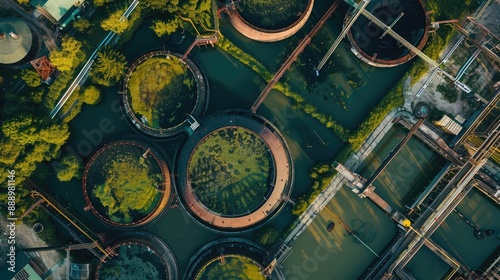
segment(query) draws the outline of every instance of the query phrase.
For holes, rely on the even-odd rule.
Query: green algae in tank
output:
[[[243,128],[224,128],[213,132],[204,138],[193,151],[190,161],[189,172],[191,183],[195,194],[205,206],[214,211],[229,215],[245,213],[254,209],[261,204],[268,191],[269,186],[268,179],[270,172],[271,158],[266,145],[258,135]]]
[[[105,150],[97,157],[89,172],[89,177],[93,177],[89,182],[95,182],[89,186],[92,188],[92,199],[98,201],[96,209],[103,214],[110,220],[117,223],[128,223],[142,219],[144,217],[152,211],[159,201],[160,195],[156,187],[162,184],[162,177],[160,169],[157,163],[152,156],[143,157],[143,151],[137,147],[128,145],[124,146],[115,146]]]
[[[232,255],[230,256],[225,256],[223,261],[218,258],[213,260],[200,270],[200,271],[196,277],[196,280],[217,280],[221,279],[230,280],[265,280],[266,278],[262,275],[260,267],[251,259],[243,256],[237,255]]]
[[[128,91],[131,98],[131,107],[137,118],[147,125],[153,128],[165,128],[174,127],[186,119],[185,114],[191,112],[196,104],[197,92],[196,82],[192,73],[177,57],[171,56],[169,58],[161,57],[153,57],[147,59],[134,69],[130,77],[128,84]]]

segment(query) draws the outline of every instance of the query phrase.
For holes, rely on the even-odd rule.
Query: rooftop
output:
[[[30,0],[30,4],[34,7],[38,6],[42,8],[46,11],[57,21],[59,21],[70,9],[73,5],[76,5],[81,1],[77,0]]]

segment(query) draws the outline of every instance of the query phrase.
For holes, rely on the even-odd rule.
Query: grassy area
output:
[[[190,159],[189,173],[194,192],[203,204],[214,211],[225,214],[239,214],[251,211],[262,203],[262,199],[268,191],[268,178],[270,170],[270,155],[265,144],[258,135],[243,128],[225,128],[214,132],[206,137],[195,149]]]
[[[306,7],[308,1],[282,0],[243,0],[238,3],[238,9],[241,15],[251,24],[264,29],[279,29],[284,28],[294,23],[300,16]]]
[[[128,87],[131,100],[131,106],[138,118],[145,117],[147,125],[156,128],[165,128],[174,126],[185,120],[185,114],[190,113],[195,105],[196,99],[196,90],[195,81],[193,75],[179,59],[173,58],[154,57],[148,59],[138,66],[133,72],[129,81]]]
[[[99,279],[160,279],[168,279],[168,277],[165,273],[165,268],[157,254],[148,248],[149,247],[136,244],[127,244],[119,247],[118,252],[118,256],[112,258],[103,263],[99,271]]]
[[[215,259],[210,263],[203,268],[198,274],[195,279],[198,280],[239,279],[258,280],[262,280],[267,279],[260,273],[260,267],[253,260],[243,256],[237,255],[225,256],[225,262],[221,263],[219,259]]]
[[[156,188],[162,182],[162,177],[156,162],[152,157],[143,158],[139,149],[132,151],[120,149],[120,151],[110,148],[102,153],[94,163],[95,165],[90,169],[89,176],[96,176],[95,185],[90,186],[92,197],[98,201],[106,211],[105,216],[108,216],[111,221],[124,223],[128,223],[140,219],[149,213],[156,205],[160,196]]]

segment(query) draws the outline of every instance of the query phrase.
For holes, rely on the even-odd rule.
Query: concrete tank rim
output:
[[[239,12],[235,8],[229,15],[229,19],[234,28],[243,35],[251,39],[256,41],[267,42],[274,42],[282,40],[292,36],[300,30],[305,24],[311,15],[314,4],[314,0],[308,0],[308,3],[304,11],[300,17],[295,22],[288,26],[284,28],[274,30],[261,28],[253,25],[244,19]]]

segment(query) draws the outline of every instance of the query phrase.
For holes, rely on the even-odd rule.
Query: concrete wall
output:
[[[311,13],[314,4],[314,0],[309,0],[308,4],[306,9],[298,20],[291,25],[285,28],[276,30],[268,30],[264,29],[254,26],[241,17],[237,10],[232,10],[229,15],[229,19],[231,23],[240,33],[249,38],[253,40],[264,42],[273,42],[282,40],[287,38],[293,35],[302,28],[307,21]]]

